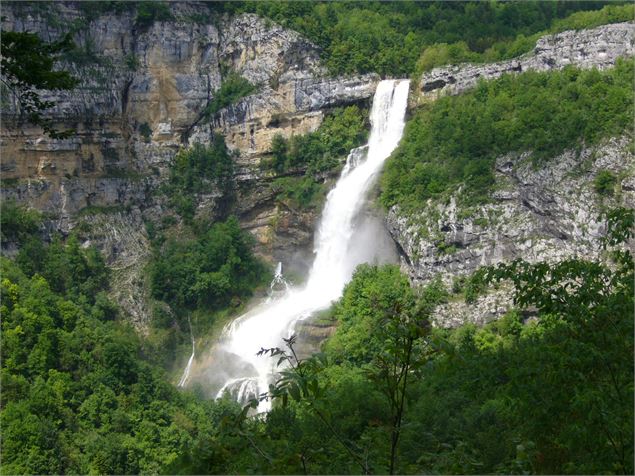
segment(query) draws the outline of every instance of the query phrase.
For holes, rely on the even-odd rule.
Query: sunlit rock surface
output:
[[[208,24],[198,23],[191,18],[209,16],[208,6],[201,2],[170,3],[174,20],[154,23],[145,29],[134,24],[134,13],[105,14],[89,22],[76,2],[56,2],[45,8],[15,2],[4,6],[2,29],[35,32],[48,42],[57,39],[72,25],[84,25],[73,39],[79,48],[61,63],[81,81],[74,91],[43,92],[43,98],[57,103],[47,114],[59,129],[74,129],[77,133],[71,139],[56,140],[43,135],[41,130],[19,119],[14,98],[8,96],[2,107],[3,123],[0,151],[2,158],[2,199],[12,199],[48,213],[47,233],[67,233],[80,226],[85,239],[105,252],[109,265],[119,269],[115,293],[138,327],[143,328],[148,318],[142,293],[130,292],[130,282],[142,287],[142,269],[150,250],[143,222],[160,220],[166,212],[164,200],[156,191],[168,175],[170,164],[179,148],[195,142],[206,143],[213,132],[225,134],[227,145],[236,151],[237,213],[243,227],[250,230],[260,244],[258,253],[270,259],[288,258],[299,250],[310,252],[316,213],[295,210],[278,203],[269,182],[276,176],[262,172],[260,162],[269,152],[271,140],[277,132],[287,137],[317,130],[329,108],[371,100],[379,76],[330,78],[320,63],[318,48],[298,34],[249,13],[232,18],[226,16]],[[203,114],[208,103],[215,98],[228,69],[237,73],[256,85],[256,93],[219,112],[210,122]],[[217,218],[219,192],[210,183],[210,190],[198,198],[197,217]],[[16,250],[14,245],[6,242],[4,251]]]
[[[432,204],[420,214],[405,217],[396,206],[391,209],[387,219],[390,232],[402,251],[402,266],[414,283],[425,283],[439,274],[450,288],[456,276],[467,276],[479,267],[520,258],[533,262],[543,261],[554,262],[573,257],[596,259],[602,255],[601,239],[605,231],[605,222],[600,216],[604,210],[613,206],[635,207],[635,158],[630,137],[611,138],[602,145],[564,153],[549,160],[539,168],[534,167],[528,153],[498,157],[496,165],[497,190],[493,195],[492,203],[463,210],[457,206],[456,196],[460,195],[460,189],[448,204]],[[504,313],[511,304],[510,292],[498,292],[481,298],[473,305],[457,302],[440,307],[436,316],[438,324],[452,326],[468,321],[483,323]],[[598,195],[594,188],[594,180],[598,173],[607,170],[619,178],[613,197]]]

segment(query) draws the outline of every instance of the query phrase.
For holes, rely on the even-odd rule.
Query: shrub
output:
[[[231,72],[222,82],[220,87],[205,109],[204,115],[209,119],[222,109],[237,102],[242,98],[256,92],[256,87],[247,80],[235,72]]]
[[[594,180],[594,188],[596,192],[600,195],[605,196],[613,196],[615,186],[617,182],[616,176],[611,172],[607,170],[601,170],[596,176]]]
[[[229,305],[233,298],[241,298],[249,295],[254,287],[260,283],[265,273],[264,265],[252,254],[253,239],[249,233],[242,230],[234,217],[225,222],[213,224],[202,233],[193,239],[169,239],[155,256],[150,269],[152,293],[154,297],[165,301],[176,307],[191,309],[198,307],[210,309],[220,309]]]
[[[151,139],[152,133],[153,132],[148,123],[144,121],[139,127],[139,132],[144,139],[144,142],[148,143]]]
[[[205,192],[210,192],[210,185],[214,185],[222,194],[219,205],[225,212],[233,197],[234,184],[233,173],[233,159],[229,152],[221,135],[214,135],[210,146],[204,146],[197,143],[192,148],[180,150],[175,157],[174,162],[171,168],[169,181],[163,188],[163,192],[167,194],[171,206],[186,220],[190,220],[194,217],[196,195]]]
[[[289,139],[285,139],[279,134],[273,137],[271,148],[271,159],[262,165],[280,174],[304,168],[307,174],[301,178],[292,177],[278,178],[272,186],[278,194],[279,199],[291,200],[295,205],[304,208],[318,206],[323,195],[323,174],[335,170],[341,165],[343,157],[352,149],[362,144],[367,139],[367,116],[365,111],[354,105],[336,109],[326,117],[317,131],[304,135],[293,136]]]
[[[13,201],[6,201],[1,203],[0,216],[0,235],[3,241],[15,241],[19,243],[23,242],[29,237],[37,233],[40,229],[42,217],[41,213],[22,205],[18,205]]]
[[[137,3],[137,15],[135,21],[136,25],[142,28],[146,28],[152,25],[156,21],[168,21],[174,18],[170,10],[170,7],[168,3],[163,1],[142,1]]]

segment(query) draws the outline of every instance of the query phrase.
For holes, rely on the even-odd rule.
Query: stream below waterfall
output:
[[[371,129],[368,144],[350,152],[345,166],[335,186],[328,194],[315,239],[314,260],[305,285],[296,287],[287,284],[282,273],[282,264],[278,265],[269,298],[233,321],[226,327],[221,338],[212,351],[212,357],[206,363],[205,376],[217,390],[216,397],[228,394],[239,402],[244,402],[266,391],[276,372],[276,359],[255,354],[262,348],[283,347],[282,339],[292,336],[296,323],[328,307],[340,297],[356,266],[366,261],[373,253],[360,253],[355,233],[366,198],[384,163],[398,144],[403,134],[409,87],[409,80],[386,80],[379,82],[373,100],[370,117]],[[194,352],[194,348],[180,384],[184,386],[190,373]],[[258,412],[264,412],[270,408],[270,402],[260,402]],[[368,248],[375,246],[371,238],[364,244]]]

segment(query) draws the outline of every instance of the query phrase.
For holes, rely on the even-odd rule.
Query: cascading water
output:
[[[270,284],[270,288],[269,295],[270,299],[280,295],[282,293],[286,293],[289,289],[289,283],[285,279],[283,275],[282,267],[282,263],[280,261],[276,268],[272,282]]]
[[[360,262],[351,251],[355,244],[352,239],[355,229],[355,219],[362,208],[368,191],[386,159],[398,144],[403,132],[409,85],[407,80],[386,80],[379,83],[374,97],[370,119],[372,126],[368,145],[351,151],[341,175],[334,189],[328,195],[317,236],[315,250],[315,258],[305,287],[297,289],[287,286],[281,296],[271,295],[269,299],[234,321],[225,329],[225,340],[220,343],[218,351],[225,355],[224,361],[232,365],[224,365],[224,383],[217,397],[229,393],[233,398],[243,402],[267,390],[271,378],[275,371],[275,359],[256,356],[257,351],[262,347],[268,348],[282,345],[282,338],[292,335],[295,323],[328,306],[340,296],[354,269]],[[277,283],[283,282],[281,264],[276,271]],[[258,411],[268,411],[269,402],[261,402]]]

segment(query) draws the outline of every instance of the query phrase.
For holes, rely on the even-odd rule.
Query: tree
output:
[[[54,69],[55,63],[61,53],[72,49],[74,45],[70,34],[66,34],[60,40],[50,43],[44,43],[35,33],[9,31],[2,33],[0,40],[1,53],[0,60],[0,69],[1,81],[12,93],[17,99],[21,114],[25,114],[28,121],[41,127],[45,133],[54,138],[65,138],[72,134],[72,130],[58,131],[53,128],[51,120],[43,118],[43,112],[55,106],[54,102],[46,100],[41,97],[40,89],[53,90],[68,90],[74,88],[79,81],[68,72]]]
[[[281,399],[284,406],[288,403],[289,399],[306,404],[319,419],[360,468],[363,474],[371,474],[369,463],[366,459],[362,457],[361,452],[357,445],[343,437],[319,405],[324,396],[325,389],[319,380],[318,375],[328,364],[325,354],[318,354],[307,359],[299,359],[294,347],[296,339],[295,335],[283,340],[288,350],[277,348],[262,348],[256,355],[278,357],[278,366],[281,367],[280,376],[275,383],[269,386],[269,391],[261,394],[256,398],[252,399],[244,408],[238,421],[244,420],[249,410],[257,407],[260,401]]]
[[[295,337],[284,339],[287,349],[261,349],[260,354],[278,357],[279,377],[259,399],[280,399],[285,406],[290,400],[306,406],[324,425],[327,430],[360,468],[364,475],[373,471],[373,466],[363,448],[363,443],[353,441],[342,432],[328,410],[334,404],[333,395],[327,395],[331,382],[321,375],[337,361],[353,363],[361,368],[365,379],[385,397],[381,404],[386,411],[385,418],[375,415],[385,421],[388,434],[387,454],[389,474],[397,472],[398,449],[409,386],[432,354],[428,318],[435,306],[445,298],[446,293],[440,281],[435,281],[417,294],[396,266],[378,266],[360,265],[334,313],[341,319],[339,332],[326,347],[326,354],[319,354],[307,359],[299,359],[294,348]],[[384,448],[384,435],[375,443]],[[258,403],[254,399],[243,413]]]
[[[584,446],[587,435],[594,434],[599,446],[603,445],[610,449],[611,459],[615,471],[625,474],[632,473],[633,453],[633,360],[633,312],[635,289],[633,258],[627,245],[634,235],[635,212],[619,207],[607,213],[607,234],[603,244],[613,260],[611,264],[572,259],[553,264],[543,262],[532,264],[519,259],[509,263],[502,263],[495,267],[484,268],[479,274],[486,283],[497,283],[506,279],[514,284],[514,303],[521,308],[536,307],[547,328],[561,328],[568,347],[577,351],[569,372],[587,372],[585,385],[575,388],[575,400],[568,404],[566,409],[574,418],[576,413],[586,415],[580,428],[574,428],[570,421],[562,425],[563,429],[555,427],[558,443],[566,448],[572,456]],[[593,370],[589,371],[580,362],[587,361],[589,356],[594,356],[585,364]],[[541,432],[548,433],[544,425]],[[565,355],[573,355],[570,349]]]

